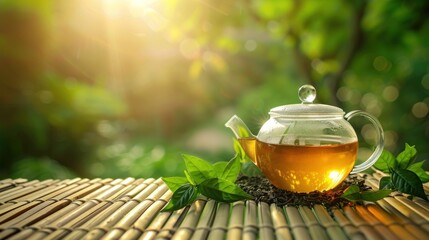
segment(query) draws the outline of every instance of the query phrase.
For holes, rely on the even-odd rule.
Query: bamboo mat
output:
[[[0,239],[181,239],[330,239],[429,239],[429,204],[418,197],[411,200],[406,196],[396,193],[375,203],[367,203],[361,206],[334,209],[330,212],[320,204],[313,207],[280,207],[252,201],[241,201],[230,204],[200,198],[189,207],[173,212],[159,212],[173,195],[161,179],[79,179],[31,181],[23,179],[6,179],[0,181]],[[381,174],[377,173],[367,179],[367,184],[376,187]],[[429,184],[424,189],[429,193]]]

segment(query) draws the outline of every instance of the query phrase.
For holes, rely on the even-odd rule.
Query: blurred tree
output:
[[[112,119],[123,113],[125,107],[120,100],[110,95],[103,89],[96,85],[90,86],[73,79],[58,75],[55,70],[49,67],[52,44],[50,24],[52,20],[50,9],[52,5],[49,1],[27,2],[32,8],[19,1],[12,3],[7,1],[0,4],[0,108],[1,115],[0,124],[0,162],[3,167],[0,171],[0,177],[11,175],[11,171],[26,172],[28,177],[71,176],[70,172],[66,171],[59,163],[69,167],[81,175],[86,173],[82,157],[97,140],[98,133],[95,128],[101,119]],[[58,161],[47,160],[46,156]],[[30,171],[24,171],[27,165]],[[42,174],[50,171],[53,174]]]
[[[290,0],[284,1],[249,0],[230,1],[134,0],[68,0],[58,1],[0,0],[0,163],[8,166],[0,172],[1,176],[10,176],[12,171],[27,172],[18,170],[27,164],[35,169],[47,168],[57,162],[70,167],[80,175],[93,176],[147,175],[159,176],[180,164],[179,152],[185,151],[186,138],[201,125],[214,124],[221,131],[222,126],[215,117],[220,112],[238,112],[255,131],[266,118],[268,110],[274,106],[298,102],[296,89],[306,82],[317,86],[319,102],[338,105],[345,110],[362,109],[378,117],[386,129],[386,147],[394,152],[403,147],[404,142],[417,145],[423,156],[428,155],[429,121],[429,49],[429,20],[424,16],[429,9],[429,2],[421,0],[406,2],[398,0],[367,1],[363,0],[336,0],[327,2]],[[371,142],[371,130],[364,126],[360,131],[366,141]]]
[[[315,85],[318,90],[318,101],[338,105],[346,110],[363,109],[378,117],[384,125],[386,132],[386,147],[393,152],[403,148],[405,142],[416,144],[422,153],[420,157],[427,157],[429,131],[428,110],[429,101],[428,94],[429,50],[427,45],[429,34],[429,22],[425,15],[429,8],[429,3],[425,1],[406,2],[402,1],[344,1],[340,0],[327,2],[307,1],[261,1],[255,0],[241,6],[259,24],[266,27],[272,38],[282,40],[287,48],[292,51],[289,55],[294,66],[287,70],[288,74],[294,72],[300,81]],[[276,84],[266,83],[267,87],[262,88],[258,93],[253,93],[250,99],[269,91],[275,93],[279,89]],[[371,141],[371,131],[363,127],[362,132],[366,141]],[[241,112],[251,112],[253,108],[249,104]]]

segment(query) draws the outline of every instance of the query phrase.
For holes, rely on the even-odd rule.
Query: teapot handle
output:
[[[351,121],[349,120],[356,116],[361,116],[365,118],[371,122],[374,126],[376,130],[377,136],[377,145],[374,151],[370,157],[364,162],[358,165],[354,166],[354,167],[351,172],[351,174],[361,172],[371,167],[378,159],[382,153],[383,152],[384,144],[384,135],[382,127],[380,123],[375,117],[370,114],[363,111],[355,110],[357,111],[352,111],[348,113],[344,116],[347,121]]]

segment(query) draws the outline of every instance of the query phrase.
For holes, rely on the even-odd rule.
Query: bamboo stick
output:
[[[422,217],[427,221],[429,221],[429,211],[428,211],[424,208],[414,202],[403,196],[395,196],[395,200],[396,199],[400,202],[405,205],[410,209],[414,211],[414,212],[418,214]]]
[[[35,232],[34,229],[22,229],[22,230],[18,232],[18,233],[14,235],[9,238],[6,239],[10,240],[23,240],[27,239]],[[0,237],[0,239],[4,239],[6,238]]]
[[[326,208],[321,205],[315,205],[313,209],[315,215],[318,219],[318,222],[325,228],[327,233],[331,239],[347,239],[347,238],[346,234],[342,231],[339,225],[329,214],[326,209]]]
[[[165,205],[166,205],[167,202],[163,199],[161,198],[165,196],[167,198],[171,198],[172,192],[168,191],[159,199],[152,204],[135,222],[133,225],[133,228],[139,229],[143,231],[148,227],[151,222]]]
[[[368,238],[375,239],[383,239],[382,235],[373,228],[373,226],[369,225],[359,214],[354,211],[351,207],[348,206],[343,209],[346,215],[355,226],[359,228],[364,235]]]
[[[282,208],[279,207],[275,204],[271,204],[271,207],[270,205],[272,219],[275,230],[276,237],[277,239],[286,240],[291,240],[292,238],[291,231],[290,233],[289,227],[286,220],[285,215]]]
[[[260,202],[258,205],[259,225],[259,233],[260,239],[273,239],[275,238],[273,222],[272,221],[270,209],[268,204],[264,202]]]
[[[107,199],[101,199],[96,195],[91,193],[92,199],[82,204],[81,208],[70,214],[81,215],[80,219],[69,221],[65,219],[63,221],[67,222],[66,227],[73,227],[80,226],[80,227],[67,236],[66,239],[79,239],[88,233],[90,229],[95,227],[119,208],[127,201],[137,194],[148,185],[148,183],[153,182],[153,179],[146,180],[138,179],[130,185],[132,187],[125,187],[129,192],[124,192],[118,202],[111,202],[118,197],[118,194],[114,194],[117,192],[111,191],[109,193],[110,195],[103,194],[100,196]],[[120,187],[115,189],[120,192]],[[76,201],[77,204],[81,201]],[[101,200],[106,202],[100,202]]]
[[[169,212],[160,212],[151,223],[140,236],[140,239],[147,240],[154,239],[164,225],[169,219],[172,214]],[[142,231],[139,229],[129,229],[124,236],[120,239],[127,239],[127,233],[131,231],[130,235],[135,234],[132,232],[137,231]]]
[[[245,240],[252,240],[257,239],[258,231],[259,230],[257,224],[257,210],[255,201],[251,200],[247,200],[249,201],[246,201],[246,208],[244,222],[243,233],[242,238]]]
[[[133,239],[154,239],[158,233],[160,228],[164,225],[167,221],[171,214],[168,212],[163,212],[158,214],[157,214],[154,219],[151,223],[144,231],[140,228],[134,227],[129,229],[122,235],[120,239],[124,240]]]
[[[411,235],[393,219],[392,218],[388,218],[383,219],[390,225],[387,225],[382,222],[375,216],[371,213],[375,213],[379,214],[380,212],[375,211],[369,212],[371,211],[368,211],[366,206],[356,206],[357,213],[368,223],[380,233],[383,237],[391,239],[402,239],[407,236],[408,239],[413,239],[415,238]]]
[[[408,238],[420,239],[424,239],[427,234],[419,228],[409,222],[409,221],[405,222],[399,217],[393,214],[389,214],[388,212],[378,205],[372,204],[367,205],[367,210],[370,212],[378,219],[391,229],[391,231],[398,235],[401,239]],[[413,237],[409,237],[410,234]]]
[[[83,203],[81,207],[75,211],[68,214],[65,219],[62,220],[65,228],[69,228],[74,229],[78,226],[82,227],[70,233],[67,237],[69,239],[79,239],[90,232],[85,227],[97,221],[101,222],[101,219],[97,217],[99,213],[105,212],[105,209],[109,207],[114,204],[112,201],[125,192],[133,190],[135,186],[134,181],[129,187],[122,183],[130,183],[132,179],[129,178],[121,181],[111,181],[116,184],[114,185],[108,182],[106,186],[112,188],[105,192],[99,192],[97,191],[90,194],[90,197],[86,196],[89,200]],[[62,232],[62,230],[58,230],[51,234],[53,235],[58,234],[57,232]],[[77,215],[80,216],[76,218],[72,215]],[[121,202],[115,206],[124,204]],[[128,199],[130,198],[125,196],[124,199]],[[137,182],[141,182],[140,180]]]
[[[342,211],[334,207],[332,211],[335,219],[342,228],[346,234],[350,239],[357,240],[362,240],[366,239],[365,236],[360,229],[359,229],[351,223],[343,213]]]
[[[403,227],[413,234],[418,238],[422,239],[422,236],[426,236],[429,232],[424,232],[425,229],[418,225],[412,221],[383,199],[377,202],[378,207],[379,206],[391,216],[398,220]]]
[[[212,200],[211,200],[206,203],[206,204],[203,210],[199,221],[196,227],[194,234],[192,235],[192,239],[207,239],[208,234],[212,225],[216,212],[217,205],[216,201]]]
[[[285,207],[286,216],[289,221],[289,225],[291,229],[293,235],[295,239],[302,240],[310,239],[312,238],[309,231],[302,218],[297,208],[296,207],[288,206],[290,207]]]
[[[244,213],[245,205],[244,201],[239,201],[232,203],[232,207],[230,219],[228,227],[228,231],[227,234],[226,239],[230,240],[241,239],[242,237],[243,226],[244,220]]]
[[[173,240],[177,240],[190,239],[195,230],[195,227],[198,221],[206,202],[205,200],[196,200],[191,206],[187,214],[186,213],[186,217],[180,225],[176,232],[174,234],[171,239]]]
[[[211,240],[224,239],[226,235],[227,230],[228,220],[230,213],[230,204],[226,203],[219,203],[217,209],[212,228],[209,234],[207,239]],[[194,239],[205,239],[203,238],[198,238],[198,236]]]
[[[20,230],[18,229],[9,228],[9,229],[2,230],[0,233],[0,239],[5,239],[10,236],[18,232]]]
[[[298,208],[304,222],[307,226],[313,239],[317,237],[319,239],[328,239],[328,236],[324,228],[320,225],[315,216],[309,207],[305,206],[302,206]]]
[[[190,208],[189,207],[185,207],[176,211],[175,210],[167,220],[161,229],[160,225],[157,225],[156,228],[150,228],[150,231],[144,233],[141,238],[147,239],[147,237],[151,235],[154,231],[158,232],[157,236],[155,237],[158,239],[171,239],[171,238],[176,231],[178,227],[182,222],[185,217],[187,216],[187,212],[188,212]]]
[[[386,198],[384,199],[388,204],[394,208],[404,216],[409,221],[410,221],[426,231],[427,232],[429,232],[429,222],[427,221],[422,217],[421,216],[410,209],[405,205],[399,201],[395,198],[391,197],[392,198]]]
[[[149,221],[154,218],[155,213],[159,212],[165,204],[165,201],[152,201],[161,197],[160,195],[165,193],[167,191],[167,187],[168,186],[164,185],[159,188],[150,195],[147,199],[140,203],[128,213],[119,220],[119,222],[114,225],[112,230],[106,233],[103,239],[118,239],[124,234],[126,230],[128,230],[133,223],[140,218],[139,224],[143,226],[147,226]],[[170,195],[172,192],[167,192],[166,194]]]
[[[131,221],[138,216],[131,215],[137,212],[143,211],[154,201],[151,199],[163,193],[167,190],[164,188],[158,188],[158,185],[155,183],[151,183],[148,187],[134,197],[129,201],[119,207],[116,211],[111,213],[109,216],[103,215],[103,219],[97,229],[93,229],[85,235],[85,238],[99,238],[102,236],[117,223],[120,221],[123,221],[119,224],[126,224],[126,221]],[[131,212],[124,220],[122,220],[124,213],[128,213]],[[143,197],[147,198],[151,198],[150,200],[144,201]],[[137,205],[139,207],[133,211],[133,210]],[[139,206],[140,200],[143,200]],[[133,201],[137,199],[138,201]]]
[[[6,191],[1,194],[0,202],[5,203],[11,201],[38,191],[46,188],[52,181],[53,180],[46,180],[42,182],[41,181],[38,185],[36,181],[35,184],[20,188],[15,188],[9,190],[11,191]]]

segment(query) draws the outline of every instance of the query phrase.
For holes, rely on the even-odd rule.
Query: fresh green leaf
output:
[[[389,189],[376,191],[365,191],[361,192],[359,187],[355,185],[350,185],[346,190],[341,196],[341,197],[346,199],[350,201],[369,201],[374,202],[379,200],[389,195],[389,194],[393,191]]]
[[[235,157],[229,161],[222,174],[221,179],[232,182],[233,183],[235,182],[241,169],[241,164],[239,159]]]
[[[343,198],[348,199],[346,200],[351,200],[350,198],[354,199],[359,195],[360,189],[357,185],[350,185],[343,193],[341,196]],[[360,199],[355,199],[358,200]]]
[[[348,200],[351,201],[362,201],[362,197],[360,193],[358,192],[344,196],[343,195],[340,197]]]
[[[244,150],[241,146],[241,145],[237,139],[235,138],[233,138],[233,145],[236,155],[240,160],[241,161],[245,160],[246,155]]]
[[[174,192],[170,201],[168,204],[162,211],[172,211],[180,209],[192,203],[196,198],[198,194],[198,190],[196,186],[193,185],[188,183],[180,187]]]
[[[184,170],[184,175],[185,173],[186,178],[192,185],[196,185],[196,184],[190,175],[187,170]]]
[[[172,192],[176,191],[179,187],[188,183],[189,183],[188,179],[184,177],[162,177],[162,179],[164,182],[169,188]]]
[[[425,194],[422,183],[419,177],[413,172],[409,170],[403,169],[392,169],[392,174],[391,176],[392,182],[395,188],[401,192],[411,194],[411,195],[420,197],[426,200],[427,201],[428,200]]]
[[[395,168],[396,166],[396,162],[395,158],[391,152],[385,150],[373,166],[379,170],[386,173],[390,173],[389,168]]]
[[[411,146],[406,143],[405,148],[405,150],[398,154],[397,157],[398,167],[401,169],[406,169],[409,165],[413,157],[417,154],[417,149],[416,151],[415,146]]]
[[[219,162],[217,162],[213,164],[213,167],[216,174],[216,176],[220,178],[222,176],[223,172],[225,169],[228,163],[229,162],[223,161]]]
[[[393,186],[391,179],[391,177],[390,176],[386,176],[381,178],[379,184],[379,188],[380,190],[385,189],[391,189]]]
[[[375,202],[388,196],[393,191],[390,189],[382,189],[384,190],[372,191],[363,191],[361,194],[363,202],[364,201],[366,201]]]
[[[232,202],[245,199],[253,199],[253,196],[249,195],[236,185],[231,182],[216,178],[212,178],[205,181],[201,183],[198,187],[199,191],[205,196],[221,202]]]
[[[407,170],[413,171],[420,179],[422,182],[423,183],[429,182],[429,176],[426,172],[422,167],[424,161],[419,161],[421,162],[414,163],[409,166],[408,166]]]
[[[192,179],[195,184],[199,184],[204,181],[208,179],[216,177],[213,166],[208,162],[200,158],[194,156],[188,155],[183,155],[187,172]]]

